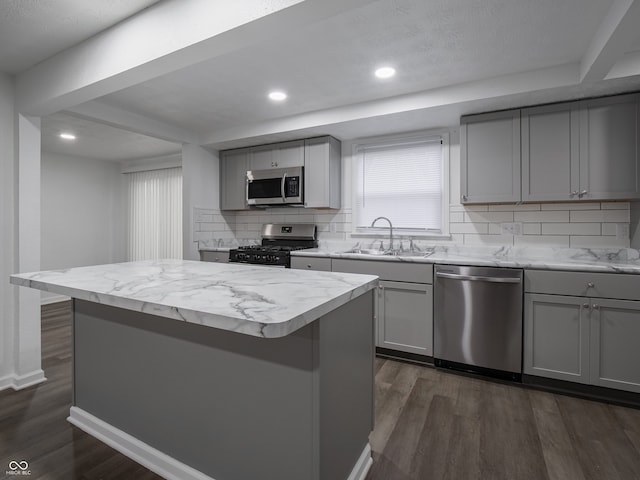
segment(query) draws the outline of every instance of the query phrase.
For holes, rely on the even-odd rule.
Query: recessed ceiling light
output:
[[[278,101],[282,101],[286,99],[287,97],[286,93],[285,93],[281,91],[271,91],[268,96],[271,100]]]
[[[378,68],[375,72],[375,76],[379,78],[389,78],[394,76],[396,72],[394,68],[390,67],[380,67],[382,68]]]
[[[65,140],[75,140],[76,138],[76,136],[74,134],[66,132],[64,132],[59,134],[59,137]]]

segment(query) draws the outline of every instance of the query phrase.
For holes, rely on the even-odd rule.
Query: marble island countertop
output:
[[[157,260],[93,266],[11,275],[11,284],[52,292],[89,301],[259,337],[273,338],[285,336],[377,286],[376,276],[284,269],[275,269],[258,266],[179,260]]]
[[[443,246],[427,247],[415,252],[405,251],[398,255],[388,255],[353,253],[345,253],[354,246],[323,245],[319,248],[294,251],[291,255],[303,257],[322,257],[416,263],[433,263],[539,269],[640,274],[640,251],[632,249],[602,249],[535,247]]]

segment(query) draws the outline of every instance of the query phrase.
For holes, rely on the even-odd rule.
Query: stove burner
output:
[[[285,230],[281,224],[270,224],[262,227],[268,227],[273,230],[277,226],[285,235],[275,235],[263,236],[261,245],[251,245],[243,246],[230,250],[229,255],[229,262],[254,264],[290,267],[290,252],[303,249],[317,247],[317,241],[315,238],[315,226],[311,225],[304,225],[311,228],[312,235],[299,236],[294,238],[287,237],[285,233],[292,233],[292,227],[287,225]]]

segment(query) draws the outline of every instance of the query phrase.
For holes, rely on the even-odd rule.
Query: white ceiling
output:
[[[168,120],[188,130],[204,133],[302,113],[358,103],[506,74],[579,61],[612,0],[539,0],[533,1],[495,0],[383,0],[320,22],[301,32],[282,35],[274,41],[193,66],[104,97],[105,102],[156,118]],[[371,74],[381,64],[393,65],[398,72],[394,80],[380,81]],[[286,103],[275,105],[267,100],[266,93],[273,88],[285,89],[290,96]]]
[[[63,123],[79,122],[89,146],[81,155],[109,158],[151,156],[180,146],[134,136],[114,128],[113,112],[186,131],[213,148],[228,148],[326,133],[345,139],[388,133],[456,125],[463,114],[623,92],[640,90],[640,69],[631,70],[635,74],[609,80],[579,81],[568,67],[579,65],[597,42],[620,1],[608,0],[382,0],[359,3],[353,8],[300,28],[292,27],[273,32],[266,41],[250,42],[232,52],[160,75],[97,98],[98,102],[76,106],[85,118],[64,114],[43,118],[43,148],[70,153],[52,133]],[[106,27],[108,6],[115,22],[155,1],[37,1],[13,0],[0,4],[0,71],[17,72]],[[633,60],[640,50],[640,29],[626,28],[621,37],[625,47],[616,54]],[[394,65],[398,72],[394,79],[380,81],[372,76],[373,69],[382,64]],[[273,104],[265,95],[272,88],[285,89],[290,96],[283,104]],[[86,27],[75,39],[62,33],[70,18]],[[107,117],[97,113],[91,123],[85,112],[108,107],[110,128],[100,124]],[[128,120],[122,127],[151,135],[154,129]],[[4,28],[18,18],[21,32]],[[47,14],[53,16],[52,26],[42,27]],[[53,15],[52,4],[62,5]],[[557,76],[567,80],[550,81]]]
[[[0,0],[0,71],[14,74],[22,71],[61,51],[79,43],[160,0]]]
[[[161,157],[181,152],[181,146],[175,143],[162,140],[78,117],[60,112],[42,118],[41,129],[43,150],[55,153],[93,159],[121,162],[152,157]],[[65,140],[60,138],[59,134],[65,132],[71,133],[76,136],[76,140]]]

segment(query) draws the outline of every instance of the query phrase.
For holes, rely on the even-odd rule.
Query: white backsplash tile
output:
[[[558,222],[565,223],[569,222],[569,211],[530,211],[526,212],[514,212],[514,221],[526,223],[529,222],[537,223],[552,222]]]
[[[545,235],[588,235],[597,236],[601,235],[601,223],[542,223],[542,234]]]
[[[630,214],[630,202],[606,202],[568,203],[549,204],[497,205],[479,205],[465,206],[454,204],[450,205],[449,218],[449,236],[441,238],[433,237],[415,237],[415,242],[421,245],[477,245],[589,247],[629,247],[630,239],[617,239],[617,224],[629,224]],[[284,207],[238,212],[223,212],[213,209],[194,209],[193,221],[194,240],[231,239],[239,244],[259,241],[262,223],[315,223],[318,227],[318,239],[324,242],[377,242],[382,237],[378,235],[369,237],[359,235],[352,237],[352,209],[346,208],[336,211],[290,208]],[[523,222],[523,235],[502,235],[501,224],[507,222]],[[403,238],[408,241],[408,236],[398,235],[398,239]]]

